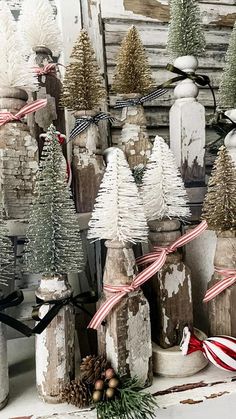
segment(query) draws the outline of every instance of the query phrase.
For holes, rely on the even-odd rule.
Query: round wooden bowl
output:
[[[208,365],[208,360],[206,359],[201,351],[198,351],[186,356],[183,355],[178,345],[172,348],[164,349],[157,345],[158,344],[153,343],[153,373],[159,375],[169,377],[186,377],[195,374],[200,371]],[[203,332],[197,329],[194,329],[194,332],[198,338],[202,339],[206,339],[207,337]]]

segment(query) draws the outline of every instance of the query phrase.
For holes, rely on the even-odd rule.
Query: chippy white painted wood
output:
[[[5,327],[6,326],[1,323],[0,324],[0,410],[4,408],[8,400],[9,388],[8,366],[7,351],[6,332]]]
[[[74,374],[74,308],[70,305],[65,305],[58,314],[44,331],[36,337],[36,379],[39,396],[42,400],[48,403],[61,403],[61,392],[65,385],[73,378]],[[40,286],[36,292],[37,297],[46,302],[52,300],[58,300],[72,296],[72,290],[68,283],[66,276],[57,276],[51,277],[44,276],[41,280]],[[51,305],[44,304],[40,309],[39,315],[41,319],[48,311]]]

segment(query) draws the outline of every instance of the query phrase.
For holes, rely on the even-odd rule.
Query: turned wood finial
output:
[[[191,98],[195,98],[198,96],[199,90],[198,86],[191,80],[190,79],[186,79],[181,82],[176,86],[174,90],[174,94],[176,99]],[[194,73],[198,67],[198,61],[196,57],[192,56],[181,56],[176,59],[174,63],[174,66],[179,69],[184,71],[187,73]]]
[[[25,90],[13,87],[0,87],[0,110],[7,110],[13,113],[16,113],[25,105],[28,98],[28,94]]]
[[[236,165],[236,129],[234,129],[230,131],[225,138],[225,145],[228,150],[231,157],[235,165]],[[232,121],[236,123],[236,109],[232,109],[225,112],[225,115],[229,117]]]

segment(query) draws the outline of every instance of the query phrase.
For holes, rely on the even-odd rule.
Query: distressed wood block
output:
[[[8,401],[9,389],[9,382],[8,369],[7,348],[6,334],[5,325],[2,323],[0,323],[0,410],[4,408]]]

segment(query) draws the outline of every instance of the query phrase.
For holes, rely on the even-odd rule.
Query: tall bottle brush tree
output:
[[[30,215],[29,223],[26,236],[27,240],[25,251],[25,265],[26,271],[33,273],[41,273],[45,275],[49,275],[66,274],[70,272],[78,272],[82,270],[83,266],[83,254],[78,219],[76,215],[74,205],[66,182],[65,171],[61,169],[64,163],[64,159],[54,125],[50,126],[46,137],[35,188],[35,197]]]
[[[110,154],[108,164],[99,191],[89,225],[89,229],[88,238],[112,240],[117,240],[124,243],[128,242],[135,243],[143,241],[147,239],[148,230],[143,206],[132,173],[126,160],[123,152],[117,148]]]
[[[32,66],[27,62],[23,55],[23,50],[22,45],[16,32],[16,25],[10,10],[5,1],[0,1],[0,46],[1,44],[0,53],[0,87],[11,87],[23,89],[27,91],[35,91],[37,88],[37,80],[33,72]]]
[[[116,69],[112,86],[113,91],[119,94],[125,94],[136,93],[143,94],[150,90],[154,84],[154,81],[151,74],[151,70],[148,63],[148,59],[143,45],[136,27],[132,26],[123,40],[119,51]]]
[[[225,146],[221,146],[219,150],[218,155],[213,168],[211,176],[209,180],[207,193],[204,202],[203,207],[202,218],[207,221],[209,229],[217,231],[235,230],[236,226],[236,169],[230,156]]]
[[[190,211],[188,205],[188,198],[181,175],[176,163],[173,153],[165,142],[163,138],[156,136],[153,149],[145,170],[141,190],[145,211],[148,221],[155,220],[161,220],[167,218],[171,219],[174,218],[185,219],[190,216]]]
[[[24,0],[23,3],[19,20],[19,33],[26,53],[28,54],[37,47],[46,47],[56,56],[58,56],[61,50],[62,46],[61,34],[54,15],[52,6],[48,0]]]
[[[200,12],[198,1],[194,0],[170,0],[170,21],[168,37],[167,49],[171,57],[174,59],[180,56],[192,55],[197,56],[204,52],[206,43],[201,25]]]
[[[232,33],[230,39],[228,49],[226,55],[226,61],[224,67],[223,72],[220,83],[219,90],[219,100],[218,107],[223,110],[232,108],[236,108],[236,22],[235,22]]]
[[[80,33],[80,35],[73,48],[70,58],[70,62],[66,69],[63,86],[63,93],[61,103],[71,111],[91,110],[98,107],[103,99],[105,98],[105,90],[103,86],[102,80],[96,60],[94,51],[91,44],[87,31],[83,29]]]
[[[0,253],[1,251],[0,260],[0,285],[4,285],[5,286],[7,285],[14,280],[15,268],[14,254],[12,242],[8,236],[8,232],[7,230],[5,221],[3,219],[3,209],[1,204],[0,207]]]

